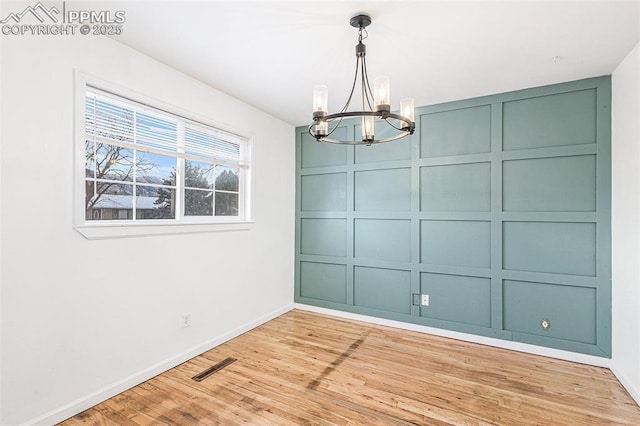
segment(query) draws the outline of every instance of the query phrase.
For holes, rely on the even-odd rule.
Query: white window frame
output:
[[[99,239],[187,233],[194,233],[218,231],[249,230],[253,224],[252,218],[253,158],[253,137],[246,132],[213,121],[208,118],[163,102],[151,97],[114,84],[75,70],[74,117],[75,144],[74,149],[74,228],[87,239]],[[85,123],[85,97],[87,90],[97,89],[181,118],[188,121],[238,135],[247,139],[244,158],[249,165],[240,172],[239,193],[239,216],[184,216],[181,203],[176,206],[176,219],[167,219],[112,221],[86,220],[85,203],[85,142],[86,138]],[[184,187],[181,177],[177,176],[176,191],[181,191],[180,200],[184,198]]]

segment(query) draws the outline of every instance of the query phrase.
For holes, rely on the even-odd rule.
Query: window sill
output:
[[[180,234],[210,232],[250,230],[253,226],[254,222],[227,222],[225,223],[169,223],[157,224],[153,223],[137,224],[116,224],[112,223],[104,224],[89,224],[75,225],[74,228],[87,239],[91,240],[150,236]]]

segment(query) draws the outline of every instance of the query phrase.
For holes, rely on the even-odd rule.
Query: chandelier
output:
[[[358,43],[356,47],[356,68],[352,86],[347,100],[340,112],[328,114],[328,87],[323,85],[313,86],[313,121],[309,127],[308,131],[316,140],[320,141],[340,144],[363,145],[368,145],[396,140],[414,133],[415,128],[414,115],[414,100],[410,98],[402,99],[400,103],[400,114],[392,113],[390,106],[390,91],[389,78],[385,76],[374,78],[374,91],[371,90],[366,64],[366,46],[361,42],[368,37],[366,27],[371,24],[371,17],[366,14],[357,14],[350,19],[350,25],[358,29]],[[344,118],[361,117],[362,140],[339,140],[330,138]],[[358,83],[358,76],[360,76],[361,105],[362,109],[358,111],[352,111],[348,110]],[[382,123],[391,127],[392,136],[376,139],[375,134],[376,123]]]

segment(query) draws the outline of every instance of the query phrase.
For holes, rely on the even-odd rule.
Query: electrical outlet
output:
[[[186,328],[190,326],[191,319],[190,317],[190,313],[183,313],[181,317],[181,324],[183,328]]]
[[[421,305],[424,306],[429,306],[429,295],[425,294],[422,294],[421,297]]]

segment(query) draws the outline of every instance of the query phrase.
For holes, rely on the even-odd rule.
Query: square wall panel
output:
[[[574,156],[504,161],[503,166],[503,211],[596,211],[596,155],[590,155]]]
[[[596,142],[596,89],[589,89],[505,102],[503,106],[503,150],[512,150],[594,143]]]
[[[483,106],[464,108],[441,112],[420,115],[420,154],[421,158],[461,155],[465,154],[486,153],[491,151],[491,108],[489,104]]]
[[[406,314],[410,314],[411,308],[411,275],[409,271],[363,267],[354,267],[354,302],[356,306],[360,306],[387,311]]]
[[[409,211],[411,206],[411,168],[401,168],[399,169],[390,169],[363,171],[355,172],[355,210],[360,211]]]
[[[347,146],[316,141],[308,132],[302,134],[301,143],[301,168],[333,166],[347,165]],[[340,139],[347,139],[347,127],[339,127],[331,136]]]
[[[420,171],[420,206],[422,211],[491,211],[491,167],[489,162],[483,163],[457,164],[422,167]]]
[[[421,306],[420,315],[424,317],[464,323],[478,326],[491,327],[491,280],[487,278],[429,273],[420,273],[420,280],[421,295],[429,295],[429,306]]]
[[[490,221],[448,221],[422,220],[421,225],[420,243],[421,251],[421,263],[437,265],[445,265],[469,267],[489,268],[491,264],[491,232]]]
[[[301,178],[301,211],[345,211],[347,204],[347,192],[346,173],[333,173],[331,174],[303,175]]]
[[[503,222],[503,269],[513,270],[587,276],[595,276],[596,268],[596,223],[520,222]]]
[[[346,303],[346,265],[310,262],[300,262],[300,296],[321,300],[340,303]]]
[[[342,257],[346,256],[346,219],[322,219],[309,218],[300,220],[300,233],[301,245],[300,250],[301,254],[321,255]]]
[[[560,339],[570,340],[590,344],[596,344],[596,289],[590,288],[528,282],[513,281],[505,280],[503,284],[503,297],[504,329],[511,331]],[[545,330],[542,325],[542,321],[547,321],[548,326]]]
[[[407,262],[411,261],[411,235],[410,228],[411,222],[408,220],[388,220],[366,219],[356,219],[354,222],[354,256],[357,258],[363,258],[390,261],[400,261]]]
[[[362,145],[355,146],[355,163],[368,163],[384,161],[388,161],[407,160],[411,159],[411,137],[404,137],[404,138],[388,143],[374,144],[370,146]],[[376,138],[383,138],[393,136],[399,132],[384,123],[376,122],[375,133]],[[356,137],[361,134],[361,126],[357,125],[355,128]]]

